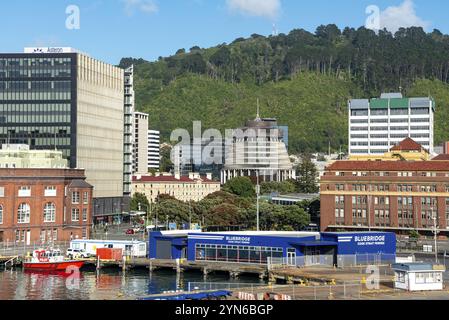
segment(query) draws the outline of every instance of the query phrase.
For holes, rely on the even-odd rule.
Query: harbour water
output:
[[[104,269],[98,272],[94,270],[80,272],[79,277],[73,276],[68,277],[63,275],[29,272],[25,272],[21,269],[0,271],[0,300],[103,300],[134,299],[152,294],[157,294],[166,291],[187,290],[190,283],[228,283],[234,284],[241,283],[262,284],[257,277],[242,277],[237,280],[230,280],[228,274],[209,275],[206,280],[201,272],[186,272],[178,275],[174,272],[161,270],[150,273],[145,270],[135,270],[124,272]]]

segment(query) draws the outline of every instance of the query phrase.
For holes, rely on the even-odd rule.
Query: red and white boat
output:
[[[23,268],[28,270],[49,271],[62,271],[70,273],[71,271],[68,269],[76,268],[80,269],[84,265],[84,261],[69,260],[65,260],[64,255],[58,250],[50,249],[52,250],[37,250],[33,252],[33,256],[28,260],[23,263]]]

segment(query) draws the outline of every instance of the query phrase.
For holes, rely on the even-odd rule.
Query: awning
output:
[[[299,241],[297,242],[291,242],[290,244],[294,246],[305,247],[315,247],[334,246],[338,246],[338,244],[337,242],[329,241]]]

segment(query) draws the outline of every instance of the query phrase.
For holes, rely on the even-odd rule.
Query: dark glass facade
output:
[[[36,150],[57,149],[63,152],[64,157],[68,159],[71,167],[76,169],[76,118],[77,98],[76,94],[77,76],[77,54],[47,54],[43,55],[29,54],[0,54],[0,143],[25,144]]]

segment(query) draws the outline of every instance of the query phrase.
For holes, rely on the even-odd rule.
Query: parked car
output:
[[[90,257],[90,254],[85,251],[86,250],[80,249],[75,249],[69,248],[68,250],[67,248],[66,256],[70,258],[71,259],[78,259],[80,258],[85,259]]]

